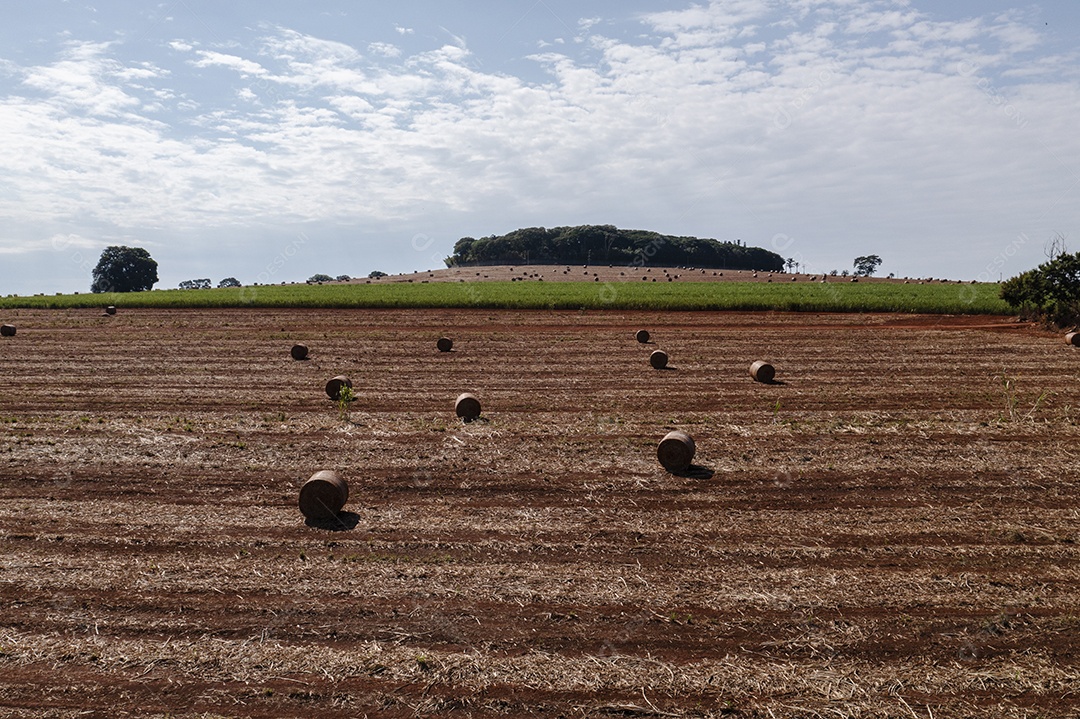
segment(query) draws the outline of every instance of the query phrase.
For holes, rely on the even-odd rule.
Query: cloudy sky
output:
[[[302,280],[317,272],[357,275],[438,268],[459,237],[506,233],[519,227],[597,224],[744,241],[797,259],[811,271],[850,268],[854,256],[875,253],[883,257],[882,274],[997,280],[1044,262],[1046,241],[1059,232],[1080,251],[1080,9],[1074,1],[920,0],[406,0],[396,3],[331,0],[175,0],[155,4],[98,0],[45,0],[6,5],[0,41],[0,294],[87,290],[100,250],[111,244],[142,245],[158,262],[162,288],[186,279],[236,277],[245,283]]]

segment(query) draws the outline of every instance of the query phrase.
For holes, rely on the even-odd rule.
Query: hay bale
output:
[[[651,366],[655,369],[662,369],[666,367],[669,359],[667,353],[661,350],[656,350],[651,353],[649,360]]]
[[[635,337],[638,342],[643,344],[648,343],[650,338],[650,334],[647,330],[641,329],[636,332]]]
[[[657,457],[661,465],[668,471],[674,473],[683,472],[690,468],[696,449],[695,441],[687,433],[676,430],[670,432],[662,439],[657,448]]]
[[[457,398],[455,404],[455,411],[457,416],[467,422],[474,420],[480,417],[481,413],[481,406],[479,400],[473,395],[469,393],[462,393]]]
[[[330,399],[337,401],[340,397],[340,392],[343,387],[347,387],[351,389],[353,385],[350,379],[342,375],[331,378],[326,385],[325,390]]]
[[[761,360],[753,362],[749,369],[750,375],[755,381],[768,384],[774,382],[775,372],[775,368],[770,364]]]
[[[307,345],[298,343],[292,346],[290,353],[292,359],[297,361],[306,360],[308,356],[309,349]]]
[[[16,332],[16,326],[8,324],[3,324],[5,325],[0,325],[0,336],[15,336]]]
[[[1080,332],[1071,332],[1065,335],[1066,342],[1070,345],[1080,347]]]
[[[299,495],[299,508],[302,514],[309,520],[326,520],[335,518],[344,506],[348,498],[348,485],[339,474],[331,470],[320,470],[314,474],[302,485]]]
[[[104,311],[106,315],[115,315],[116,313],[116,307],[114,306],[107,306]]]
[[[437,347],[438,351],[443,352],[450,352],[453,347],[453,339],[446,337],[442,337],[437,340]]]

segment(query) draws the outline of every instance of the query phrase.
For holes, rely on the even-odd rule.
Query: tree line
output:
[[[453,254],[444,261],[448,267],[476,265],[581,264],[599,264],[629,266],[688,266],[716,269],[739,269],[781,272],[786,264],[779,254],[757,247],[750,247],[739,241],[722,241],[694,237],[665,235],[651,231],[619,229],[611,225],[581,225],[583,226],[546,228],[536,227],[519,229],[501,236],[493,235],[481,238],[463,237],[455,244]]]

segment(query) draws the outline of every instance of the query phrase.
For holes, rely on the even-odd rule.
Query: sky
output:
[[[440,268],[458,239],[505,233],[521,227],[598,224],[744,242],[776,251],[811,272],[850,269],[855,256],[877,254],[884,260],[878,274],[998,281],[1045,262],[1050,239],[1062,235],[1070,252],[1080,250],[1080,6],[1073,0],[1040,2],[892,0],[478,0],[358,1],[198,0],[134,3],[115,0],[42,0],[8,5],[0,32],[0,295],[88,291],[93,267],[106,245],[142,246],[159,262],[160,289],[188,279],[235,277],[245,284],[302,281],[316,273],[358,276]]]

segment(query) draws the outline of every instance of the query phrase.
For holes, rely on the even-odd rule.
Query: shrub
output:
[[[179,283],[178,287],[182,290],[210,289],[212,285],[210,278],[198,279],[186,280]]]
[[[1029,270],[1006,281],[1001,285],[1000,298],[1024,315],[1048,324],[1067,326],[1080,323],[1080,253],[1067,254],[1063,252],[1037,268]]]

